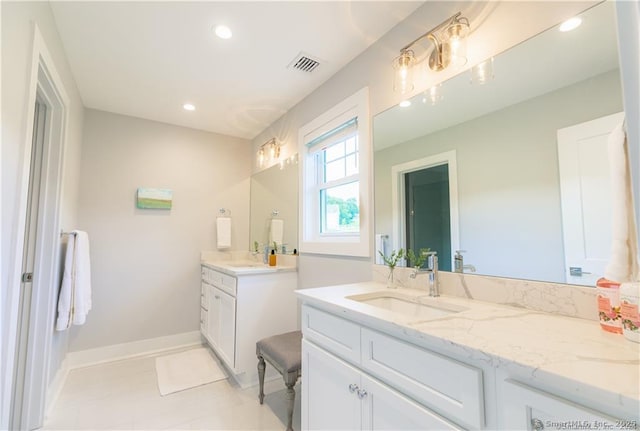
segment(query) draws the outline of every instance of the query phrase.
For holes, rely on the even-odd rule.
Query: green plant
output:
[[[404,250],[402,248],[397,251],[393,250],[389,256],[389,257],[385,256],[381,251],[378,251],[381,256],[382,256],[384,263],[392,269],[396,266],[399,261],[405,256]]]
[[[259,245],[258,241],[254,241],[253,244],[253,251],[256,253],[258,253],[259,249]]]
[[[430,250],[430,248],[421,248],[417,256],[412,249],[408,249],[406,256],[407,256],[408,266],[416,268],[421,268],[428,256],[427,254]]]

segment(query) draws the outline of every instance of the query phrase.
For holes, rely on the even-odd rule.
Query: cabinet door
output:
[[[507,380],[502,383],[502,407],[499,411],[503,429],[534,430],[534,431],[568,429],[620,429],[615,420],[600,413],[574,403],[570,401],[511,380]]]
[[[236,299],[230,295],[216,289],[216,293],[219,297],[219,337],[218,341],[219,353],[222,358],[231,368],[235,367],[236,324]]]
[[[209,286],[210,291],[208,297],[208,330],[208,338],[213,348],[219,347],[220,333],[220,290],[211,286]]]
[[[357,393],[362,402],[363,413],[362,418],[362,430],[457,430],[461,429],[428,409],[385,385],[363,374],[361,378],[361,387]]]
[[[303,340],[302,351],[302,428],[306,430],[330,430],[334,429],[347,430],[357,430],[361,428],[361,403],[357,394],[360,384],[360,374],[358,370],[332,355],[322,350],[310,342]]]

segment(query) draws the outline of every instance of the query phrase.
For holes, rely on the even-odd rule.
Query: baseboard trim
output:
[[[203,344],[200,331],[189,332],[126,343],[79,351],[68,353],[65,359],[67,363],[68,370],[90,366],[113,361],[135,358],[160,353],[165,351],[194,346]]]

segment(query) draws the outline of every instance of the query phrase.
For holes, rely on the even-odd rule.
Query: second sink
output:
[[[396,292],[386,290],[357,295],[349,296],[345,298],[390,311],[417,320],[427,320],[441,317],[467,310],[466,308],[444,302],[440,299],[430,298],[423,296],[417,297]]]

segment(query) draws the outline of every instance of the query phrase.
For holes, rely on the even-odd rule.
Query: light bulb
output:
[[[467,37],[469,30],[469,24],[462,22],[456,22],[447,28],[447,42],[449,50],[450,64],[456,67],[463,67],[467,62]]]

